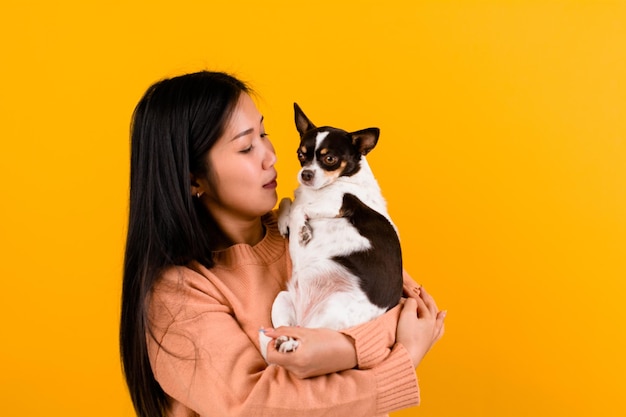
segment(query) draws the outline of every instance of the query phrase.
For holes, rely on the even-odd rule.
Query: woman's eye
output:
[[[253,148],[252,145],[251,145],[246,148],[241,150],[240,153],[249,153],[252,149]]]

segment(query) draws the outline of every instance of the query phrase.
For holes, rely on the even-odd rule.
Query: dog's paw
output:
[[[288,238],[289,236],[289,232],[290,230],[286,221],[285,224],[281,225],[280,221],[278,224],[278,228],[280,233],[284,238]]]
[[[297,340],[287,336],[279,336],[275,342],[275,346],[278,351],[283,353],[295,351],[299,345],[299,343]]]
[[[278,229],[282,236],[287,237],[289,234],[289,227],[288,227],[290,219],[290,214],[292,202],[289,198],[283,198],[279,204],[278,213]]]
[[[305,221],[304,225],[300,228],[299,235],[299,242],[301,246],[305,246],[309,243],[313,236],[313,231],[308,221]]]

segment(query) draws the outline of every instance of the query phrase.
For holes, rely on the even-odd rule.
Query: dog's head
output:
[[[353,132],[349,132],[329,126],[317,127],[311,122],[296,103],[294,103],[295,123],[301,139],[297,152],[298,158],[302,167],[298,175],[298,181],[304,186],[318,189],[330,184],[340,177],[352,176],[359,172],[361,157],[369,153],[376,145],[380,134],[379,128],[369,128]]]

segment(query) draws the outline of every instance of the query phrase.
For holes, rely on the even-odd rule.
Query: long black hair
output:
[[[202,71],[159,81],[149,88],[139,102],[133,114],[131,128],[131,154],[129,219],[124,264],[120,332],[120,349],[124,374],[136,412],[141,417],[163,416],[167,397],[153,376],[148,356],[146,336],[150,334],[147,316],[147,298],[154,283],[164,268],[173,265],[183,265],[195,259],[210,268],[213,264],[212,252],[215,248],[218,232],[209,214],[199,201],[192,196],[190,174],[199,176],[210,174],[210,168],[206,164],[206,155],[222,133],[241,94],[251,92],[245,83],[225,73]]]

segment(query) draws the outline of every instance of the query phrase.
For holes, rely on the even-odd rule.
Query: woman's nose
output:
[[[263,169],[268,169],[272,167],[277,161],[277,157],[273,146],[269,140],[268,140],[266,144],[266,151],[263,162]]]

